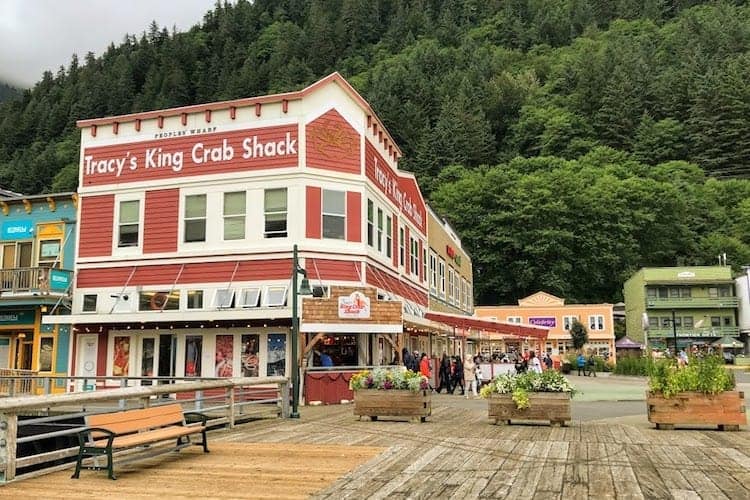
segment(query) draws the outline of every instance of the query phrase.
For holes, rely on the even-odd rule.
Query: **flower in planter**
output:
[[[400,390],[409,390],[413,392],[429,389],[429,383],[428,379],[419,373],[401,368],[376,368],[372,370],[367,370],[354,374],[350,380],[349,386],[351,390],[355,391],[361,389]]]
[[[572,397],[577,391],[564,376],[554,370],[547,370],[541,374],[533,372],[528,372],[520,374],[500,374],[482,388],[480,392],[481,397],[487,398],[494,394],[511,394],[517,408],[522,409],[529,407],[529,393],[536,392],[559,392],[568,393]]]

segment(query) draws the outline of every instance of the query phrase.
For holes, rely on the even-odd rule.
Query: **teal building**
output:
[[[640,341],[652,348],[674,348],[675,339],[679,348],[700,344],[706,344],[725,336],[736,337],[740,334],[737,319],[739,301],[735,291],[735,284],[730,266],[694,266],[683,267],[642,268],[626,281],[624,288],[627,333],[630,338]]]
[[[77,195],[72,193],[27,196],[0,190],[0,312],[0,373],[7,375],[25,374],[52,375],[67,375],[70,362],[71,325],[41,325],[42,315],[66,315],[70,313],[70,299],[73,283],[73,272],[76,231],[76,215]],[[65,383],[61,380],[53,385],[53,392],[65,392]]]

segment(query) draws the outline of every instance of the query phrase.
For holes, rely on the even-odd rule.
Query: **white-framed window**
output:
[[[404,268],[405,264],[405,230],[402,226],[399,230],[399,266]]]
[[[440,257],[438,270],[439,286],[440,296],[444,298],[446,291],[446,264],[444,259]]]
[[[373,247],[374,245],[374,205],[373,201],[368,199],[367,202],[367,242],[368,246]]]
[[[322,192],[322,234],[323,238],[334,239],[345,239],[346,221],[346,201],[345,203],[346,194],[344,191],[324,190]]]
[[[453,303],[454,301],[454,272],[453,268],[449,266],[448,269],[448,296],[447,298],[448,302]]]
[[[604,315],[591,315],[588,317],[589,329],[591,331],[599,331],[604,330]]]
[[[193,242],[202,242],[206,241],[206,212],[207,206],[205,194],[198,194],[194,195],[189,195],[185,196],[184,218],[184,242],[188,243]]]
[[[203,290],[187,290],[187,301],[186,305],[187,309],[203,309],[203,300],[204,294]]]
[[[120,200],[118,207],[117,248],[140,247],[142,229],[141,220],[141,201],[138,199]]]
[[[233,307],[234,299],[234,289],[218,289],[216,291],[214,303],[215,307],[220,308],[229,308]]]
[[[414,276],[418,275],[419,269],[419,253],[418,240],[410,237],[410,249],[411,247],[410,256],[410,271]]]
[[[454,301],[455,305],[460,306],[461,302],[461,281],[460,275],[458,271],[454,271]]]
[[[428,254],[427,247],[423,245],[422,252],[422,282],[426,282],[428,278]]]
[[[230,192],[224,193],[223,206],[223,212],[224,226],[223,228],[224,240],[238,240],[245,239],[246,201],[246,192],[241,191],[237,192]]]
[[[437,256],[435,252],[430,248],[429,257],[429,275],[430,289],[433,294],[437,294]]]
[[[287,237],[287,217],[288,213],[287,200],[287,188],[279,188],[277,189],[266,189],[264,192],[264,213],[265,217],[264,238],[283,238]]]
[[[386,242],[385,245],[385,249],[386,257],[390,259],[392,256],[392,244],[393,246],[392,237],[392,216],[387,214],[386,219],[386,231],[385,238]]]
[[[568,332],[571,328],[574,320],[578,320],[578,316],[576,315],[570,315],[566,316],[563,316],[563,330]]]
[[[282,306],[286,305],[287,295],[287,285],[273,285],[266,288],[266,305],[270,307]]]
[[[383,242],[384,220],[384,214],[382,209],[378,207],[377,212],[377,250],[382,253],[383,249]]]
[[[39,245],[38,258],[37,262],[40,267],[60,267],[61,258],[60,260],[61,241],[58,239],[50,239],[48,240],[40,240]]]
[[[509,316],[506,318],[506,322],[511,323],[518,324],[522,323],[522,317],[518,316]]]
[[[261,291],[261,287],[250,287],[248,288],[242,288],[240,295],[240,301],[239,305],[244,308],[254,308],[259,306],[259,302]]]
[[[90,312],[92,313],[97,311],[97,304],[98,294],[83,294],[82,313]]]

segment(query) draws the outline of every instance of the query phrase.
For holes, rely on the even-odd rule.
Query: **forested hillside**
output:
[[[371,103],[405,153],[400,168],[415,172],[428,200],[452,222],[474,259],[477,303],[506,303],[540,289],[575,300],[620,301],[622,280],[641,265],[712,264],[721,251],[737,269],[750,258],[750,142],[750,8],[738,1],[640,0],[260,0],[219,4],[189,33],[173,33],[152,23],[140,36],[128,35],[98,58],[91,54],[72,60],[55,74],[48,73],[21,99],[0,103],[0,185],[25,194],[75,189],[79,146],[75,120],[298,89],[333,71],[340,71]]]
[[[0,82],[0,102],[13,98],[18,97],[22,91],[4,82]]]

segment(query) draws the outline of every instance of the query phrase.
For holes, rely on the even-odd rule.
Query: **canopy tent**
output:
[[[744,344],[738,340],[732,337],[728,336],[724,336],[718,340],[711,343],[712,347],[731,348],[740,348],[744,347]]]
[[[629,337],[625,336],[619,340],[615,343],[615,349],[643,349],[644,345],[629,338]]]
[[[423,316],[427,319],[445,324],[453,327],[465,329],[473,329],[493,333],[516,336],[517,337],[531,337],[540,340],[546,340],[548,335],[549,328],[532,325],[509,323],[469,316],[448,313],[428,312]]]

